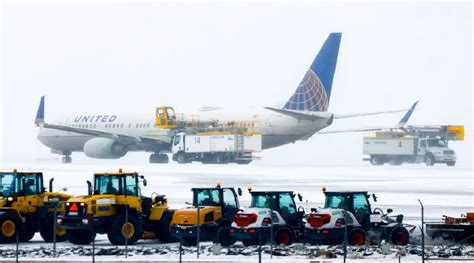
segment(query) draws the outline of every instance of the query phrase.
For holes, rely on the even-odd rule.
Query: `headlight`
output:
[[[87,219],[82,219],[82,223],[85,224],[89,224],[89,220]]]
[[[58,218],[57,220],[57,224],[62,224],[62,218]]]

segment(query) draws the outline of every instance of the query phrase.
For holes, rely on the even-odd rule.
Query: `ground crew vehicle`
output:
[[[166,198],[162,195],[154,195],[150,198],[141,195],[140,182],[146,187],[146,179],[137,173],[124,173],[120,169],[118,173],[94,173],[94,187],[92,191],[92,183],[88,182],[89,195],[70,198],[66,203],[66,207],[64,215],[58,219],[58,223],[68,230],[68,240],[75,244],[90,244],[94,239],[96,234],[107,234],[109,240],[113,245],[135,244],[145,231],[153,232],[158,239],[163,242],[170,242],[169,226],[173,213],[168,207]]]
[[[448,147],[448,140],[463,140],[464,136],[464,130],[463,126],[408,126],[402,129],[377,132],[373,135],[366,135],[363,139],[363,153],[370,156],[363,160],[368,160],[374,165],[382,165],[387,162],[393,165],[400,165],[404,162],[413,163],[418,163],[425,162],[429,167],[437,163],[445,163],[449,166],[454,166],[456,162],[456,155],[454,150]]]
[[[222,188],[219,183],[215,188],[192,188],[193,196],[193,200],[192,207],[178,210],[174,213],[170,227],[172,236],[178,239],[186,246],[194,246],[197,242],[197,232],[199,227],[200,241],[211,240],[224,246],[228,246],[235,243],[235,239],[230,236],[230,227],[234,216],[240,208],[237,194],[233,188]],[[242,193],[239,187],[238,196]]]
[[[203,163],[208,163],[223,164],[231,162],[235,162],[241,164],[247,164],[251,162],[253,158],[252,153],[262,151],[262,139],[261,134],[250,132],[242,132],[211,132],[205,133],[187,134],[183,132],[175,135],[172,147],[173,159],[179,163],[186,163],[194,161],[199,161]]]
[[[66,230],[58,226],[54,231],[54,209],[58,213],[64,211],[64,202],[72,196],[63,193],[53,192],[52,187],[53,179],[50,180],[48,193],[43,186],[43,174],[40,172],[18,172],[15,170],[12,172],[0,172],[0,243],[9,243],[16,242],[16,236],[18,233],[20,242],[26,242],[32,239],[36,232],[40,232],[42,238],[47,242],[53,242],[55,232],[56,234],[56,241],[61,242],[66,240]]]
[[[346,230],[348,243],[351,245],[363,246],[366,242],[375,243],[379,243],[383,240],[389,241],[397,245],[407,245],[409,240],[409,235],[408,231],[403,224],[403,215],[390,216],[387,214],[394,212],[389,208],[385,214],[379,207],[372,210],[369,201],[370,195],[364,191],[326,191],[323,189],[326,198],[324,208],[318,209],[312,209],[311,213],[307,215],[305,227],[305,238],[314,243],[342,243],[344,239],[344,234]],[[376,201],[376,197],[373,193],[372,198]]]
[[[444,216],[444,222],[440,223],[430,223],[426,224],[426,231],[427,235],[434,239],[437,238],[441,238],[445,240],[451,240],[459,242],[465,242],[474,243],[474,212],[469,212],[465,215],[461,215],[461,217]]]
[[[295,194],[290,191],[250,191],[252,197],[250,207],[244,209],[238,212],[235,216],[232,224],[231,235],[238,240],[242,241],[244,245],[256,245],[260,242],[263,244],[270,240],[271,230],[273,230],[273,241],[277,244],[289,245],[301,238],[303,231],[304,225],[302,220],[305,214],[303,206],[297,208],[294,200]],[[300,202],[302,201],[301,195],[298,195]]]

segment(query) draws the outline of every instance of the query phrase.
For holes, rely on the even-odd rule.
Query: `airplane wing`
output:
[[[417,105],[419,101],[416,101],[406,112],[404,116],[402,118],[395,126],[390,127],[384,126],[386,127],[372,127],[354,128],[350,129],[330,130],[325,130],[315,133],[316,134],[340,133],[351,132],[360,132],[373,131],[377,131],[391,129],[402,129],[406,125]],[[374,114],[370,114],[368,115],[372,115]],[[388,113],[390,112],[385,112]]]
[[[326,112],[310,111],[299,110],[281,109],[270,107],[263,107],[266,109],[270,110],[298,119],[306,120],[329,119],[333,118],[334,119],[339,119],[357,117],[375,115],[381,114],[385,114],[408,111],[415,107],[418,102],[417,100],[410,109],[403,109],[387,111],[381,111],[364,113],[344,114],[334,114]]]
[[[281,109],[270,107],[263,107],[266,109],[270,110],[298,119],[309,120],[326,119],[330,119],[333,115],[332,113],[324,112],[309,111],[295,110]]]
[[[171,136],[150,137],[148,136],[135,136],[126,134],[111,132],[107,132],[99,130],[87,129],[67,126],[63,125],[46,123],[44,117],[45,116],[44,112],[45,96],[42,96],[35,120],[35,124],[40,127],[58,130],[99,137],[115,140],[123,144],[145,144],[159,146],[163,146],[171,144]]]

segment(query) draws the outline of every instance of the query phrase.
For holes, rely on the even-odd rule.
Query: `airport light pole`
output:
[[[199,206],[197,206],[197,237],[197,259],[199,259],[200,251],[200,213],[201,207]]]
[[[424,207],[420,199],[418,199],[419,204],[420,202],[421,210],[421,230],[422,240],[421,238],[422,246],[422,263],[424,263],[425,259],[425,241],[424,224]]]

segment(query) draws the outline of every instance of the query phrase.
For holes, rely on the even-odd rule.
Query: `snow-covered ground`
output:
[[[157,164],[107,165],[72,164],[68,165],[51,163],[29,164],[9,163],[0,165],[2,170],[10,170],[14,168],[31,171],[43,171],[45,176],[45,184],[50,178],[55,177],[55,189],[66,187],[69,194],[78,195],[87,193],[86,181],[91,179],[94,172],[104,172],[117,171],[120,167],[125,171],[136,171],[146,176],[148,184],[142,191],[145,195],[150,195],[154,192],[167,195],[170,206],[174,208],[185,207],[185,203],[192,200],[190,188],[212,186],[219,182],[224,186],[242,187],[244,194],[240,199],[243,206],[249,205],[250,196],[245,190],[250,184],[254,190],[292,190],[303,195],[304,201],[300,203],[305,209],[322,206],[324,199],[321,189],[324,185],[329,190],[366,190],[377,195],[379,201],[371,206],[385,209],[392,208],[395,213],[405,214],[405,221],[410,224],[419,225],[420,211],[419,199],[425,204],[425,217],[427,221],[440,220],[442,215],[457,215],[474,210],[474,180],[472,167],[447,167],[443,165],[428,167],[421,165],[388,166],[374,167],[367,164],[356,166],[294,166],[276,165],[268,166],[257,163],[246,166],[238,165],[211,165],[191,164],[183,165],[173,164],[161,165]],[[255,255],[243,258],[239,255],[231,256],[204,256],[206,259],[227,260],[258,259]],[[38,233],[34,238],[33,243],[20,245],[24,248],[34,249],[43,246],[51,246],[41,242]],[[308,256],[291,256],[280,260],[285,263],[294,260],[309,261]],[[106,236],[99,235],[97,245],[108,247]],[[161,247],[161,244],[152,244],[148,241],[140,241],[137,246]],[[398,262],[398,258],[393,255],[384,257],[383,262]],[[159,259],[155,256],[137,255],[133,259]],[[407,255],[402,262],[412,259],[419,262],[419,256]],[[369,256],[364,259],[373,262],[381,261],[379,257],[373,258]],[[315,259],[331,262],[340,262],[340,256],[336,259]],[[195,253],[186,253],[185,259],[194,259]],[[0,250],[13,249],[11,245],[1,245]],[[172,257],[163,255],[162,259],[175,259],[176,255],[171,252]],[[65,243],[58,246],[64,250],[72,245]],[[264,254],[265,261],[269,260],[269,254]],[[104,255],[103,259],[111,257]],[[352,258],[351,262],[358,260]]]

